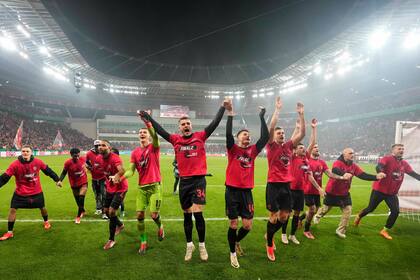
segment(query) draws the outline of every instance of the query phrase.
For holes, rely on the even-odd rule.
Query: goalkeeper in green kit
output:
[[[137,193],[136,206],[138,225],[138,229],[140,233],[140,238],[141,242],[139,250],[139,254],[145,254],[147,249],[147,236],[145,232],[145,223],[144,221],[146,209],[149,205],[151,217],[157,225],[158,229],[157,233],[159,242],[164,239],[164,230],[159,213],[162,200],[162,191],[159,160],[160,152],[160,146],[157,134],[155,132],[151,124],[142,118],[146,125],[146,128],[140,128],[138,136],[139,136],[140,146],[131,152],[130,167],[123,176],[126,178],[133,176],[137,168],[139,174],[138,191]],[[121,180],[121,178],[116,178],[116,180]],[[153,142],[149,142],[151,138]]]

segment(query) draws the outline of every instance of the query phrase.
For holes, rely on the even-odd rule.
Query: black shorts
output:
[[[305,205],[309,206],[313,206],[320,207],[320,195],[308,194],[307,194],[303,197],[305,197]]]
[[[44,197],[42,191],[41,193],[29,196],[23,196],[19,195],[15,192],[13,195],[11,202],[11,208],[19,209],[26,208],[26,209],[41,208],[45,207]]]
[[[185,210],[191,207],[193,204],[204,205],[206,204],[206,180],[204,176],[194,176],[186,178],[181,177],[180,181],[179,190],[179,197],[182,209]]]
[[[104,206],[104,208],[109,208],[118,209],[123,202],[126,194],[126,192],[119,192],[111,193],[107,192],[106,195]]]
[[[239,215],[241,218],[248,219],[252,219],[254,214],[254,208],[253,197],[251,189],[244,189],[226,186],[225,194],[226,214],[229,219],[237,219]]]
[[[352,205],[352,202],[350,192],[348,195],[342,196],[338,196],[332,195],[327,193],[323,201],[325,205],[330,206],[344,207],[350,205]]]
[[[302,190],[291,190],[292,202],[292,210],[299,211],[303,211],[304,207],[304,191]]]
[[[277,212],[280,210],[284,210],[291,211],[291,199],[290,183],[286,182],[268,182],[266,189],[266,209],[272,212]]]

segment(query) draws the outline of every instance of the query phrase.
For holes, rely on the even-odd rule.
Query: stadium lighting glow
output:
[[[328,74],[324,75],[324,79],[326,80],[330,80],[333,76],[333,74],[331,73],[326,73]]]
[[[271,96],[275,93],[271,91],[269,92],[267,92],[266,94],[267,96]]]
[[[257,98],[258,96],[258,94],[254,94],[253,93],[252,98]]]
[[[31,36],[29,32],[21,25],[20,24],[16,26],[17,30],[19,30],[26,38],[30,38]]]
[[[341,67],[337,70],[337,74],[340,75],[346,74],[345,73],[350,71],[352,68],[352,66],[350,65],[346,65],[348,66]]]
[[[379,29],[381,30],[378,30],[373,33],[372,34],[369,39],[369,46],[373,49],[379,49],[385,45],[391,34],[390,32],[383,29]]]
[[[242,94],[245,92],[241,90],[239,91],[235,91],[234,94]]]
[[[49,67],[44,66],[43,69],[44,72],[49,75],[52,76],[58,80],[65,81],[69,82],[69,79],[65,77],[65,76],[58,72],[54,70]]]
[[[1,47],[8,51],[16,51],[17,49],[17,47],[13,39],[4,36],[0,36],[0,43]]]
[[[262,93],[257,96],[261,97],[265,97],[265,95],[266,94]]]
[[[322,73],[322,69],[321,65],[317,64],[319,65],[316,65],[314,69],[314,73],[318,75]]]
[[[299,83],[301,84],[296,84],[290,87],[280,90],[279,93],[282,94],[292,92],[308,87],[308,84],[306,83]]]
[[[333,62],[341,62],[339,63],[348,62],[350,59],[350,53],[346,51],[345,51],[333,60],[335,61]]]
[[[419,46],[420,44],[420,34],[418,31],[414,30],[410,32],[409,32],[404,40],[403,47],[406,49],[413,49]]]
[[[205,96],[205,98],[212,99],[218,99],[221,97],[218,95],[207,95],[209,96]]]
[[[47,55],[45,56],[51,57],[51,53],[50,55],[48,48],[45,46],[40,46],[39,48],[39,52],[42,54]]]
[[[27,59],[30,57],[25,53],[21,51],[20,50],[19,54],[22,58]]]

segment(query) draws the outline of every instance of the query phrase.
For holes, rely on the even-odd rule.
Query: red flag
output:
[[[22,120],[20,125],[17,130],[16,136],[15,136],[13,144],[16,149],[20,150],[22,146],[23,129],[23,120]]]
[[[58,130],[57,134],[53,143],[53,148],[58,149],[62,149],[64,144],[64,141],[62,136],[59,130]]]

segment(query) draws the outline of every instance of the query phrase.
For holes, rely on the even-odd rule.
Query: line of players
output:
[[[8,221],[8,230],[0,239],[5,241],[13,236],[13,228],[16,217],[16,210],[20,208],[39,208],[44,219],[44,227],[47,231],[52,226],[49,222],[39,178],[40,169],[60,186],[67,173],[78,208],[75,222],[79,224],[84,212],[84,199],[87,188],[86,166],[91,172],[98,206],[102,198],[104,214],[109,218],[109,238],[104,247],[105,251],[115,246],[115,236],[125,227],[116,215],[128,189],[127,178],[132,176],[137,168],[139,178],[136,205],[140,244],[139,253],[144,254],[148,248],[144,221],[146,207],[150,208],[151,216],[158,228],[157,234],[160,241],[164,240],[164,231],[159,212],[162,201],[162,192],[159,162],[159,142],[157,134],[173,145],[179,173],[179,197],[184,216],[184,231],[187,243],[185,261],[191,260],[195,247],[192,238],[194,216],[196,229],[198,234],[200,259],[207,262],[208,256],[205,244],[205,221],[203,212],[206,201],[206,177],[207,172],[205,142],[219,124],[226,110],[228,114],[226,129],[226,141],[228,160],[226,172],[225,190],[226,213],[229,219],[229,226],[227,237],[230,249],[230,262],[235,269],[240,267],[237,257],[244,254],[240,241],[251,231],[254,212],[252,190],[254,186],[254,161],[265,146],[269,165],[266,192],[266,207],[269,212],[265,237],[267,256],[270,261],[275,261],[274,234],[282,228],[281,241],[286,244],[290,241],[299,244],[295,234],[300,222],[305,218],[304,235],[311,240],[315,238],[310,230],[311,222],[317,223],[333,207],[339,207],[342,211],[341,221],[336,231],[337,236],[344,239],[352,209],[352,203],[349,191],[353,175],[363,180],[374,181],[369,205],[356,216],[355,225],[359,225],[361,218],[374,210],[384,199],[391,211],[385,227],[380,233],[385,238],[392,239],[387,230],[393,227],[399,211],[397,194],[405,173],[420,181],[420,177],[402,158],[405,148],[400,144],[393,145],[391,155],[382,158],[378,164],[376,175],[368,174],[353,162],[354,154],[352,149],[346,148],[330,170],[320,157],[317,142],[317,120],[311,122],[312,131],[307,151],[301,142],[305,135],[304,105],[297,102],[298,121],[292,137],[287,142],[283,129],[276,126],[283,101],[278,97],[275,102],[275,109],[268,128],[264,118],[265,108],[260,108],[261,133],[258,141],[251,146],[250,130],[242,129],[236,134],[237,144],[232,134],[233,112],[232,100],[225,99],[214,119],[203,131],[193,133],[191,121],[187,116],[179,120],[180,134],[169,134],[145,111],[138,112],[146,127],[139,130],[140,146],[132,152],[129,169],[125,170],[117,151],[113,151],[109,142],[105,140],[94,141],[96,149],[87,154],[86,164],[78,149],[70,150],[71,158],[65,162],[63,171],[60,177],[40,160],[33,157],[31,148],[27,146],[22,147],[22,154],[0,177],[0,187],[7,183],[11,176],[16,176],[16,190],[12,198]],[[322,188],[322,174],[330,177],[324,192]],[[290,237],[286,235],[289,216],[292,216]],[[321,208],[320,197],[324,197],[324,204]],[[302,214],[305,203],[309,210]],[[241,217],[242,225],[238,230],[239,218]]]

